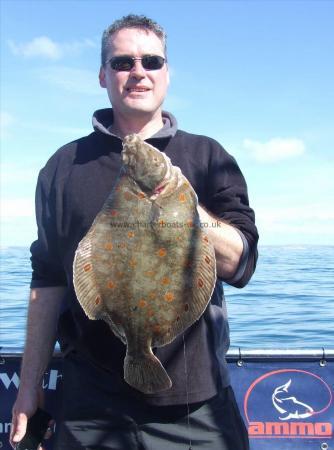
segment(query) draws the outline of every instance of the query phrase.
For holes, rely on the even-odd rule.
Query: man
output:
[[[50,359],[57,339],[65,356],[63,382],[64,400],[56,447],[63,450],[96,449],[154,449],[187,448],[241,450],[248,449],[247,434],[238,410],[229,381],[224,355],[229,345],[228,330],[221,279],[239,288],[245,285],[255,270],[258,237],[253,212],[249,207],[245,181],[234,159],[214,140],[178,130],[175,117],[161,110],[169,82],[165,34],[159,25],[144,16],[129,15],[117,21],[104,32],[102,40],[102,63],[99,76],[100,85],[106,89],[113,108],[97,111],[93,117],[94,133],[66,145],[54,154],[40,174],[37,187],[36,208],[39,238],[31,247],[33,271],[29,306],[26,345],[22,364],[20,390],[13,408],[12,445],[25,435],[27,420],[41,403],[41,377]],[[131,133],[136,133],[169,156],[174,164],[179,166],[196,191],[201,205],[197,210],[216,252],[218,281],[209,306],[201,318],[173,342],[155,351],[173,381],[172,389],[156,394],[144,395],[125,383],[123,377],[124,346],[104,322],[88,320],[74,294],[72,264],[77,245],[87,232],[118,177],[123,137]]]

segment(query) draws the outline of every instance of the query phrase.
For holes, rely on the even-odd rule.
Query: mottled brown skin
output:
[[[153,354],[151,348],[166,345],[198,319],[205,309],[210,299],[216,278],[214,250],[207,236],[200,228],[197,210],[197,197],[193,189],[177,167],[173,167],[166,155],[144,142],[136,134],[124,138],[122,157],[125,171],[97,217],[88,233],[79,245],[74,264],[74,282],[78,299],[90,319],[103,319],[110,325],[112,330],[127,346],[127,355],[125,361],[125,380],[139,390],[150,393],[170,388],[171,381],[158,360]]]

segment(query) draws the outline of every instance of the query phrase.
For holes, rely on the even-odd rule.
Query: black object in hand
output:
[[[52,418],[50,414],[43,410],[38,408],[34,415],[30,418],[28,420],[26,433],[22,440],[16,445],[15,450],[37,450],[42,441],[45,434],[49,425],[49,423]]]

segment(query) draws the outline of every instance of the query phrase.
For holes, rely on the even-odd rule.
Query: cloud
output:
[[[1,216],[2,220],[6,220],[15,218],[30,217],[34,217],[35,212],[34,197],[30,198],[2,198],[0,204]]]
[[[262,206],[256,208],[257,217],[264,223],[271,225],[279,223],[299,223],[306,222],[312,224],[320,221],[324,222],[329,221],[334,221],[334,210],[333,210],[322,204],[318,204],[312,203],[313,204],[299,205],[295,205],[287,207],[280,206],[274,207],[266,207]]]
[[[5,111],[1,111],[0,114],[0,132],[1,138],[4,138],[10,136],[10,130],[11,126],[15,123],[15,119],[14,116],[9,113]]]
[[[105,90],[100,87],[98,80],[98,73],[94,71],[83,69],[77,69],[64,66],[59,66],[55,67],[47,67],[38,70],[37,75],[44,81],[68,91],[81,94],[96,95],[101,95],[106,96]]]
[[[22,162],[20,163],[3,163],[0,165],[1,183],[4,186],[8,184],[12,184],[17,185],[19,180],[21,186],[24,183],[31,183],[36,181],[37,177],[40,167],[35,167],[26,163],[28,162]]]
[[[21,56],[25,58],[29,58],[40,57],[52,60],[58,60],[67,55],[79,54],[80,53],[87,48],[95,48],[96,46],[95,42],[89,39],[84,39],[80,41],[75,41],[67,43],[59,43],[46,36],[39,36],[26,43],[16,43],[12,40],[8,40],[8,45],[12,52],[16,56]]]
[[[334,212],[326,205],[314,203],[309,204],[288,206],[288,207],[279,206],[275,207],[269,206],[259,206],[255,208],[256,214],[256,221],[259,231],[261,242],[270,244],[277,243],[284,243],[289,244],[293,243],[314,244],[324,244],[329,245],[334,243],[334,234],[333,230]]]
[[[26,58],[39,57],[43,57],[54,60],[60,59],[62,55],[62,51],[59,44],[56,43],[49,38],[45,36],[35,37],[32,41],[25,43],[17,44],[11,40],[8,41],[8,44],[13,54],[17,56],[22,56]]]
[[[305,146],[302,140],[294,138],[273,138],[266,142],[262,142],[249,139],[244,139],[243,143],[243,147],[251,152],[252,157],[259,162],[264,163],[271,163],[292,158],[294,157],[301,156],[305,150]]]

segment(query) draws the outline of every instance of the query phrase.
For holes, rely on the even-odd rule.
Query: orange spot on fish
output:
[[[110,242],[109,242],[105,244],[105,249],[111,251],[113,248],[113,244]]]
[[[167,252],[165,248],[161,248],[158,250],[158,254],[161,258],[162,257],[166,256]]]
[[[200,278],[199,278],[197,283],[198,287],[202,288],[204,285],[204,281]]]
[[[97,296],[95,299],[95,304],[98,305],[101,303],[101,299],[100,296]]]
[[[87,272],[91,270],[92,269],[92,265],[90,264],[86,264],[83,268],[84,271]]]
[[[155,291],[151,291],[149,294],[149,298],[154,299],[156,298],[156,292]]]
[[[129,262],[130,267],[135,267],[137,264],[137,262],[133,257]]]
[[[113,216],[114,217],[118,215],[118,211],[114,209],[112,209],[110,213],[112,217]]]
[[[108,284],[108,288],[113,289],[115,287],[115,283],[113,281],[109,281]]]
[[[167,302],[171,302],[174,301],[175,297],[173,293],[171,292],[167,292],[164,297]]]
[[[131,238],[133,238],[135,235],[135,233],[131,231],[128,232],[128,237]]]
[[[141,192],[140,192],[137,194],[138,198],[143,199],[146,197],[145,193]]]
[[[138,306],[141,308],[143,308],[147,306],[147,302],[143,299],[140,299],[138,303]]]
[[[184,193],[181,193],[179,196],[179,201],[181,202],[185,202],[186,201],[186,197]]]
[[[163,277],[162,279],[162,283],[163,285],[167,285],[170,284],[170,279],[167,277]]]
[[[152,277],[155,275],[155,271],[145,271],[144,274],[145,276]]]
[[[124,198],[128,201],[132,199],[133,197],[133,195],[126,191],[124,194]]]

